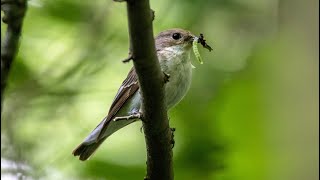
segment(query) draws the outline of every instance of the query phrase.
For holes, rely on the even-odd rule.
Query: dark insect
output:
[[[205,39],[204,38],[203,34],[200,34],[199,38],[198,39],[198,43],[201,43],[202,46],[210,51],[214,50],[207,44]]]

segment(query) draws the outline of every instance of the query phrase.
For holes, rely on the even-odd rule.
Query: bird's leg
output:
[[[127,116],[117,117],[114,118],[113,121],[129,120],[136,119],[141,119],[142,115],[140,112],[138,112]]]
[[[174,148],[175,142],[174,137],[174,133],[176,129],[174,128],[170,128],[171,132],[171,142],[172,148]]]
[[[169,81],[170,75],[164,72],[163,71],[164,77],[164,83],[170,82]]]

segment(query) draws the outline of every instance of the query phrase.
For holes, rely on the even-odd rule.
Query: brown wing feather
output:
[[[101,137],[104,133],[106,129],[108,123],[110,122],[125,103],[139,88],[139,86],[137,76],[135,71],[133,67],[128,74],[126,79],[124,80],[117,93],[110,108],[102,129],[97,139],[100,139]]]

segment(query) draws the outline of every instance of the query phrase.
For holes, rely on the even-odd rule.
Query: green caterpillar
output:
[[[193,49],[193,51],[195,56],[200,63],[201,64],[203,64],[202,58],[201,58],[197,45],[199,37],[198,39],[198,37],[194,37],[193,44],[192,43]]]

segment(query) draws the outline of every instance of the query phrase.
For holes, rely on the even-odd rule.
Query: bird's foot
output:
[[[136,119],[141,119],[142,115],[140,112],[138,112],[127,116],[117,117],[114,118],[113,121],[129,120]]]
[[[164,72],[163,71],[164,77],[164,83],[170,82],[169,81],[170,75]]]

